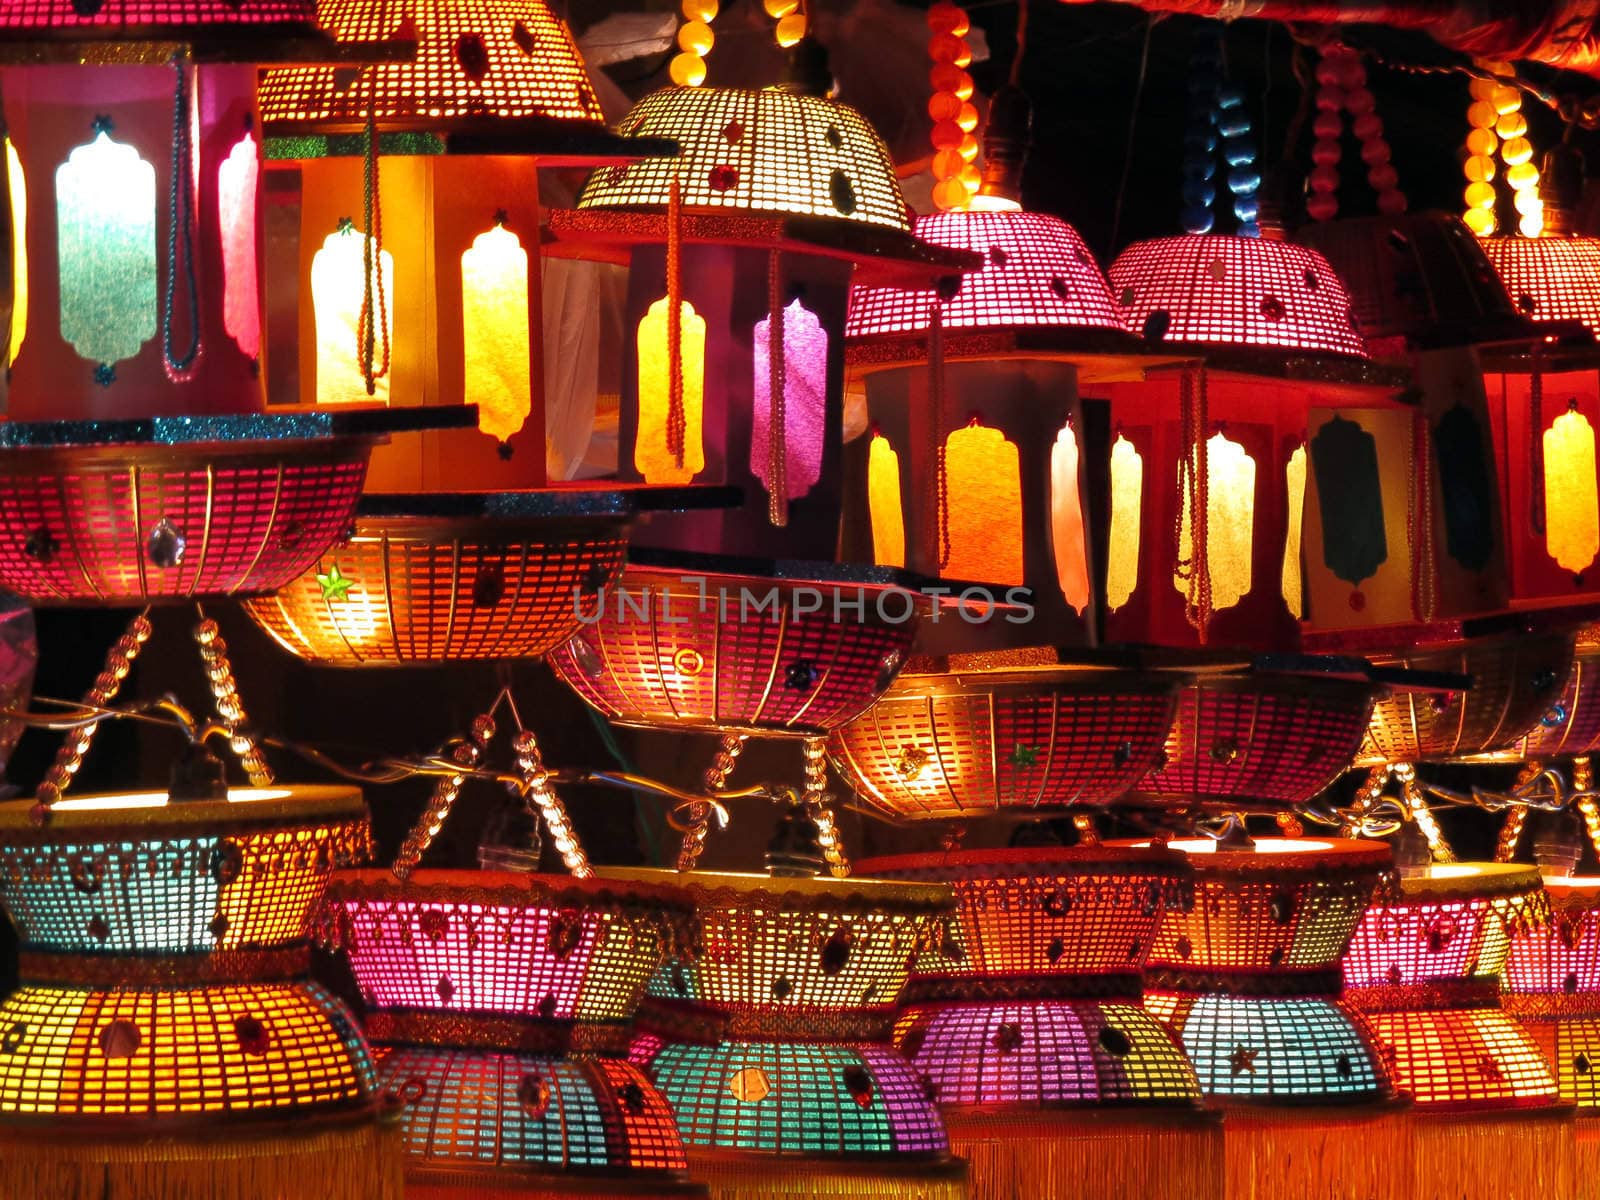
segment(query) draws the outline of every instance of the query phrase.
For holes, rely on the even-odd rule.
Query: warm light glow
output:
[[[1052,546],[1059,585],[1066,602],[1081,616],[1090,600],[1090,589],[1085,525],[1079,489],[1079,451],[1075,430],[1068,424],[1063,426],[1052,449],[1051,462],[1051,498]]]
[[[1018,448],[998,429],[974,423],[951,433],[946,441],[945,456],[948,498],[947,527],[950,552],[939,573],[946,578],[1009,584],[1023,583],[1020,468]]]
[[[868,464],[868,495],[875,564],[886,566],[905,567],[905,539],[899,457],[885,436],[875,432],[870,440]]]
[[[684,426],[682,464],[668,447],[667,428],[670,403],[670,362],[668,336],[668,301],[665,296],[652,304],[638,326],[637,339],[638,375],[638,425],[633,464],[648,484],[689,483],[705,466],[703,439],[703,410],[706,322],[686,299],[680,303],[680,337]]]
[[[113,141],[109,134],[101,131],[92,143],[75,148],[56,172],[58,259],[61,335],[84,358],[96,364],[112,364],[135,355],[157,331],[156,172],[132,146]]]
[[[1320,997],[1283,996],[1270,998],[1223,995],[1200,995],[1189,1005],[1175,1005],[1183,1015],[1178,1024],[1183,1045],[1194,1065],[1202,1090],[1209,1095],[1264,1100],[1270,1098],[1350,1099],[1381,1094],[1385,1086],[1357,1022],[1334,1001]]]
[[[1362,1015],[1386,1056],[1395,1087],[1412,1094],[1419,1109],[1434,1105],[1502,1104],[1517,1100],[1558,1098],[1556,1082],[1532,1039],[1498,1008],[1470,1010],[1367,1012]]]
[[[316,330],[316,403],[321,404],[374,401],[388,404],[390,397],[390,376],[386,373],[376,380],[374,394],[367,395],[358,331],[364,298],[364,236],[350,227],[330,234],[312,258],[311,291]],[[395,304],[393,255],[387,250],[379,250],[379,271],[386,299],[384,318],[389,339],[393,337],[392,323]],[[385,330],[377,330],[373,356],[380,367]]]
[[[1111,496],[1111,518],[1106,576],[1107,606],[1113,612],[1127,603],[1137,587],[1139,571],[1143,465],[1142,458],[1131,442],[1119,434],[1113,445],[1110,460]]]
[[[529,258],[516,234],[500,225],[479,234],[461,259],[465,402],[477,404],[480,431],[503,442],[521,430],[531,410],[528,280]]]
[[[169,804],[170,798],[167,792],[146,792],[61,798],[52,807],[59,812],[82,811],[101,811],[161,808]],[[293,793],[288,789],[257,789],[236,788],[228,790],[227,799],[229,803],[246,803],[287,798]]]
[[[10,138],[4,138],[10,207],[13,284],[11,326],[7,365],[15,363],[26,334],[28,314],[27,201],[27,190],[24,169],[15,145]]]
[[[1589,568],[1600,549],[1600,498],[1597,494],[1597,473],[1594,429],[1582,413],[1572,410],[1560,414],[1543,434],[1546,546],[1549,554],[1563,569],[1577,574]]]
[[[1284,600],[1290,614],[1298,621],[1305,617],[1305,601],[1302,569],[1302,524],[1306,486],[1307,454],[1305,445],[1299,445],[1291,454],[1286,467],[1286,485],[1288,508],[1288,518],[1282,567],[1281,589]]]
[[[1236,605],[1251,589],[1256,465],[1241,445],[1219,432],[1206,441],[1207,531],[1206,560],[1210,575],[1213,611]],[[1181,509],[1179,558],[1187,560],[1193,556],[1192,521],[1186,494],[1181,497]],[[1174,574],[1173,582],[1178,592],[1188,595],[1191,582]]]
[[[255,136],[246,131],[218,168],[218,197],[224,273],[224,328],[248,357],[257,358],[260,352],[260,315],[258,275],[257,218],[257,195],[259,176],[259,151]]]
[[[1320,852],[1335,849],[1332,842],[1310,839],[1271,838],[1257,842],[1258,850],[1264,857],[1269,855]],[[1213,854],[1219,852],[1218,842],[1209,838],[1171,839],[1166,843],[1169,849],[1180,851],[1186,854]],[[1151,843],[1145,842],[1135,844],[1147,846]]]
[[[816,316],[795,299],[784,309],[782,350],[787,499],[803,497],[820,478],[824,443],[828,357],[828,335]],[[752,334],[753,377],[750,470],[770,490],[770,429],[771,423],[770,320],[768,316],[757,323]]]

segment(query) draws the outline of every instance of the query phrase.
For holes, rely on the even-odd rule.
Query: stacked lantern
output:
[[[1403,1119],[1396,1116],[1389,1076],[1358,1019],[1341,1003],[1339,961],[1389,865],[1389,850],[1380,844],[1333,840],[1262,839],[1237,849],[1203,839],[1170,843],[1189,854],[1194,889],[1193,904],[1168,911],[1150,952],[1145,1005],[1173,1029],[1196,1067],[1201,1089],[1224,1110],[1229,1195],[1263,1194],[1410,1197],[1409,1136]]]
[[[346,956],[367,1006],[366,1030],[381,1045],[379,1075],[385,1090],[403,1105],[407,1195],[442,1200],[498,1194],[555,1198],[597,1194],[654,1197],[704,1195],[684,1182],[684,1148],[663,1097],[625,1057],[630,1020],[652,970],[680,936],[690,913],[682,895],[655,878],[583,880],[505,872],[424,870],[401,882],[386,872],[346,872],[329,888],[319,937]]]
[[[1500,1007],[1500,975],[1511,944],[1548,916],[1537,869],[1509,864],[1437,864],[1401,878],[1397,897],[1373,906],[1352,940],[1344,961],[1347,1002],[1361,1012],[1395,1084],[1415,1099],[1415,1195],[1435,1200],[1489,1190],[1509,1196],[1574,1196],[1572,1108],[1563,1104],[1556,1082],[1533,1040]]]
[[[888,1042],[895,1007],[914,959],[938,946],[946,936],[952,905],[948,889],[927,884],[705,873],[683,877],[698,913],[694,935],[680,956],[667,962],[650,984],[633,1053],[670,1103],[687,1147],[691,1175],[709,1185],[713,1200],[820,1196],[957,1198],[966,1195],[963,1165],[949,1157],[945,1130],[920,1078]]]
[[[372,1062],[352,1016],[340,1001],[309,980],[307,932],[331,869],[364,861],[371,849],[366,813],[354,789],[325,787],[230,792],[223,797],[183,801],[161,793],[89,796],[58,802],[42,826],[26,800],[0,805],[0,895],[21,939],[20,987],[0,1004],[0,1134],[5,1143],[0,1190],[17,1197],[92,1194],[237,1197],[290,1194],[312,1178],[327,1196],[397,1200],[402,1190],[394,1134],[375,1123],[377,1091]]]
[[[896,1044],[928,1082],[944,1113],[953,1148],[971,1162],[974,1195],[997,1200],[1027,1191],[1045,1197],[1087,1194],[1119,1200],[1149,1197],[1198,1198],[1223,1194],[1219,1123],[1199,1110],[1200,1093],[1192,1067],[1172,1038],[1140,1005],[1142,969],[1166,910],[1186,904],[1183,860],[1165,851],[1082,847],[959,851],[871,860],[862,869],[891,877],[950,880],[957,897],[960,935],[920,959],[895,1031]]]

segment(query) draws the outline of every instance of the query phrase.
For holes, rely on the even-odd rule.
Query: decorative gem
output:
[[[315,577],[322,591],[322,598],[325,603],[343,602],[348,598],[348,594],[355,582],[343,575],[337,562],[333,562],[326,573],[318,572]]]

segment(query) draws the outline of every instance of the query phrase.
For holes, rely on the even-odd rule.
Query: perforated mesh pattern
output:
[[[1479,241],[1520,312],[1536,321],[1581,321],[1592,330],[1600,331],[1600,239],[1553,237],[1495,237]]]
[[[990,1003],[911,1007],[897,1023],[895,1041],[917,1071],[932,1081],[938,1104],[1094,1104],[1186,1102],[1200,1098],[1193,1069],[1171,1037],[1153,1018],[1136,1005],[1041,1000],[1033,1003]]]
[[[627,1062],[603,1059],[567,1060],[497,1053],[398,1047],[384,1055],[379,1074],[386,1093],[403,1097],[404,1146],[411,1168],[462,1166],[662,1172],[686,1169],[682,1143],[667,1103],[638,1069]]]
[[[681,146],[681,156],[601,168],[590,177],[577,203],[580,210],[667,206],[672,179],[680,180],[682,204],[693,209],[771,212],[813,216],[909,231],[911,227],[887,147],[856,110],[828,100],[776,90],[668,87],[655,92],[636,104],[621,124],[623,134],[674,139]]]
[[[895,1053],[882,1047],[772,1043],[726,1042],[715,1047],[671,1043],[659,1052],[649,1071],[675,1113],[683,1139],[691,1146],[814,1155],[878,1155],[945,1152],[947,1143],[940,1120],[915,1072]]]
[[[1346,986],[1416,984],[1432,980],[1491,978],[1502,972],[1511,943],[1506,924],[1518,902],[1513,898],[1476,898],[1375,905],[1359,925],[1344,959]]]
[[[1563,890],[1558,885],[1550,887],[1554,910],[1552,922],[1511,940],[1504,966],[1505,987],[1511,992],[1553,995],[1566,995],[1600,992],[1600,911],[1589,902],[1573,905],[1559,903]]]
[[[288,651],[308,660],[344,666],[538,657],[571,636],[580,624],[578,598],[606,584],[620,567],[628,544],[624,532],[614,527],[508,541],[398,535],[387,536],[370,521],[359,524],[357,536],[322,558],[285,589],[245,605],[252,618]],[[352,586],[329,597],[317,578],[335,567]]]
[[[887,621],[906,612],[902,601],[892,600],[880,611],[877,601],[882,589],[841,585],[837,597],[825,587],[820,610],[800,613],[816,596],[799,603],[793,586],[765,579],[709,581],[703,599],[699,585],[685,580],[625,571],[620,593],[610,593],[601,615],[548,657],[557,675],[602,714],[620,723],[658,727],[742,729],[769,734],[813,735],[827,732],[862,713],[889,684],[917,634],[918,620]],[[770,589],[779,601],[761,611],[741,607],[741,585],[760,601]]]
[[[366,446],[352,445],[332,460],[304,457],[283,460],[187,456],[187,465],[125,462],[121,464],[79,457],[74,467],[58,469],[27,454],[14,454],[0,478],[0,584],[38,603],[140,604],[149,601],[268,592],[288,584],[348,528],[366,474]],[[150,539],[164,520],[183,545],[176,565],[159,566],[149,553]]]
[[[0,9],[0,31],[75,31],[114,32],[141,31],[157,27],[197,25],[226,25],[257,26],[278,23],[313,25],[316,20],[315,0],[102,0],[90,5],[78,0],[8,0]]]
[[[1569,636],[1527,634],[1394,658],[1388,663],[1410,669],[1450,672],[1473,677],[1471,690],[1449,693],[1394,692],[1376,702],[1368,734],[1356,761],[1359,766],[1438,759],[1490,752],[1511,746],[1530,731],[1561,697],[1575,653]]]
[[[1109,270],[1111,289],[1130,330],[1166,342],[1257,346],[1365,357],[1365,346],[1353,320],[1350,296],[1328,261],[1315,251],[1280,241],[1216,235],[1192,235],[1139,242],[1122,251]]]
[[[1561,1099],[1588,1109],[1600,1109],[1600,1017],[1521,1021],[1521,1028],[1533,1041],[1554,1074]]]
[[[1387,1093],[1388,1084],[1357,1018],[1332,1001],[1320,998],[1251,998],[1220,995],[1189,997],[1147,996],[1146,1006],[1180,1030],[1184,1047],[1193,1063],[1201,1090],[1208,1095],[1238,1100],[1304,1100],[1346,1101],[1375,1098]]]
[[[1558,1100],[1556,1082],[1533,1040],[1499,1009],[1448,1009],[1436,1011],[1378,1012],[1364,1014],[1379,1054],[1397,1088],[1412,1094],[1418,1107],[1464,1107],[1530,1104]]]
[[[1203,679],[1180,690],[1176,714],[1167,739],[1165,764],[1149,774],[1138,789],[1146,795],[1179,800],[1237,798],[1293,804],[1309,800],[1347,769],[1371,721],[1374,690],[1367,685],[1334,680],[1306,681],[1261,676],[1235,680]]]
[[[372,851],[368,822],[362,821],[257,830],[218,837],[176,837],[102,843],[91,840],[39,847],[12,843],[0,847],[0,898],[26,946],[56,950],[122,953],[183,953],[285,944],[306,938],[312,908],[321,897],[332,867],[366,862]]]
[[[1600,653],[1593,645],[1585,646],[1581,641],[1560,701],[1546,709],[1517,748],[1517,757],[1523,760],[1590,753],[1600,748],[1600,678]]]
[[[1171,722],[1174,704],[1171,686],[1150,678],[1062,671],[1040,671],[1025,680],[967,672],[902,676],[873,708],[832,736],[828,745],[833,762],[862,797],[896,816],[932,819],[1050,806],[1108,804],[1127,792],[1158,758]]]
[[[982,269],[958,277],[959,289],[947,299],[933,289],[853,288],[845,334],[849,339],[926,330],[930,305],[940,304],[942,326],[947,329],[1021,329],[1051,327],[1087,327],[1123,331],[1124,323],[1099,267],[1075,229],[1053,216],[1032,213],[951,211],[917,217],[914,233],[926,242],[982,254]]]
[[[322,122],[359,126],[371,110],[380,126],[397,122],[437,125],[461,118],[545,117],[604,126],[604,117],[572,36],[543,0],[324,0],[318,11],[325,28],[342,41],[377,41],[394,36],[404,21],[411,21],[418,43],[415,61],[366,66],[351,83],[348,68],[306,67],[276,69],[265,73],[259,98],[266,123]]]
[[[242,985],[167,991],[93,991],[25,986],[0,1005],[0,1112],[126,1116],[272,1109],[285,1110],[360,1102],[373,1093],[373,1070],[365,1045],[343,1005],[315,984],[295,985]]]
[[[392,900],[334,900],[339,937],[366,1002],[373,1007],[516,1013],[560,1020],[613,1021],[630,1018],[663,948],[662,928],[642,915],[522,905],[408,899],[402,895]]]

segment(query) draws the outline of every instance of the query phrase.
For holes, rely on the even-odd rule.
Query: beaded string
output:
[[[593,878],[594,873],[573,829],[563,803],[552,786],[534,732],[520,727],[513,740],[517,773],[526,787],[528,797],[542,819],[570,874],[579,879]]]
[[[1357,838],[1363,836],[1364,821],[1382,794],[1390,774],[1388,766],[1378,766],[1370,769],[1367,777],[1360,785],[1354,798],[1352,815],[1345,820],[1341,827],[1340,836],[1346,838]]]
[[[256,740],[245,729],[246,715],[228,657],[226,644],[215,621],[207,617],[198,603],[195,608],[201,620],[194,632],[217,712],[227,729],[231,749],[239,759],[251,784],[256,787],[266,787],[275,783],[275,777]]]
[[[181,379],[195,363],[200,349],[200,332],[198,286],[194,256],[192,183],[193,172],[192,111],[186,70],[181,58],[175,57],[173,63],[176,81],[175,85],[169,206],[170,218],[167,234],[166,291],[163,302],[162,319],[163,354],[167,373],[175,380]],[[189,318],[189,343],[180,355],[174,345],[174,322],[180,257],[183,264],[183,283]]]
[[[667,447],[674,457],[675,464],[680,470],[684,463],[686,428],[681,319],[682,291],[680,258],[681,254],[681,193],[679,180],[676,175],[670,180],[668,211],[666,257],[669,404],[666,425]]]
[[[680,872],[693,870],[702,851],[708,832],[712,806],[706,801],[696,801],[690,805],[687,822],[674,869]],[[713,763],[703,774],[705,790],[709,794],[716,794],[724,790],[736,763],[746,744],[747,736],[739,733],[723,733]]]
[[[1211,233],[1215,223],[1217,150],[1228,168],[1224,178],[1231,196],[1238,236],[1259,237],[1259,202],[1260,174],[1255,164],[1257,153],[1243,89],[1223,83],[1224,65],[1221,29],[1209,21],[1197,31],[1189,82],[1190,118],[1184,139],[1182,199],[1182,223],[1189,234]]]
[[[971,24],[966,14],[950,0],[934,0],[925,15],[929,32],[930,84],[932,89],[927,110],[931,120],[932,170],[936,181],[932,200],[941,211],[965,210],[981,186],[981,174],[975,162],[980,148],[975,132],[980,118],[972,99],[975,84],[967,70],[973,58],[967,38]]]
[[[1437,820],[1429,807],[1416,779],[1414,765],[1407,763],[1392,765],[1393,774],[1400,784],[1403,799],[1410,814],[1426,840],[1433,859],[1437,863],[1446,864],[1456,862],[1455,856],[1445,839]]]
[[[434,788],[422,813],[404,841],[391,870],[394,877],[401,882],[407,880],[437,836],[449,816],[465,782],[466,774],[454,774],[441,778]],[[475,767],[493,738],[496,730],[492,709],[473,719],[469,740],[458,744],[452,752],[452,761],[465,768]]]
[[[1514,862],[1526,826],[1528,811],[1526,807],[1516,806],[1510,809],[1498,834],[1494,856],[1496,862]],[[1531,784],[1543,771],[1542,763],[1529,760],[1520,770],[1511,790],[1517,791]]]
[[[786,315],[783,303],[782,253],[774,248],[769,254],[768,277],[768,357],[769,361],[768,480],[768,518],[771,525],[784,528],[788,522],[786,408],[786,373],[784,357]]]
[[[946,409],[942,306],[936,302],[929,309],[929,418],[930,456],[936,468],[928,484],[933,494],[933,509],[936,515],[936,529],[938,564],[941,570],[948,565],[951,553],[949,522],[949,503],[945,429]]]
[[[1577,755],[1572,759],[1573,789],[1581,794],[1576,805],[1597,858],[1600,858],[1600,806],[1592,795],[1583,795],[1592,791],[1594,781],[1590,755]]]
[[[1360,143],[1361,160],[1367,167],[1367,181],[1377,195],[1377,210],[1389,216],[1406,212],[1408,203],[1399,183],[1381,118],[1376,113],[1376,99],[1368,86],[1365,64],[1355,51],[1339,42],[1332,42],[1322,47],[1316,68],[1317,92],[1312,155],[1314,166],[1308,178],[1307,214],[1315,221],[1330,221],[1337,213],[1342,127],[1341,110],[1350,115],[1352,131]]]
[[[1209,427],[1207,378],[1204,366],[1185,369],[1180,382],[1180,420],[1184,453],[1180,463],[1180,502],[1174,528],[1174,544],[1179,552],[1175,570],[1176,577],[1186,582],[1185,617],[1197,631],[1201,645],[1206,642],[1212,611],[1212,585],[1209,568],[1208,539],[1209,468],[1206,435]],[[1185,509],[1189,517],[1190,553],[1186,558],[1181,553]]]
[[[817,827],[819,843],[831,875],[836,878],[848,877],[852,869],[844,851],[826,791],[827,781],[825,754],[826,740],[819,737],[805,738],[803,746],[804,764],[804,787],[802,800],[806,813]]]
[[[374,70],[371,74],[373,96],[366,121],[363,172],[363,300],[357,330],[360,367],[368,396],[375,395],[377,380],[388,374],[391,360],[389,320],[382,276],[382,223],[379,169],[379,138],[375,116],[377,75]],[[376,355],[381,337],[381,359]]]
[[[1072,820],[1073,826],[1076,832],[1079,844],[1089,846],[1099,845],[1101,840],[1091,815],[1086,813],[1073,814]]]

